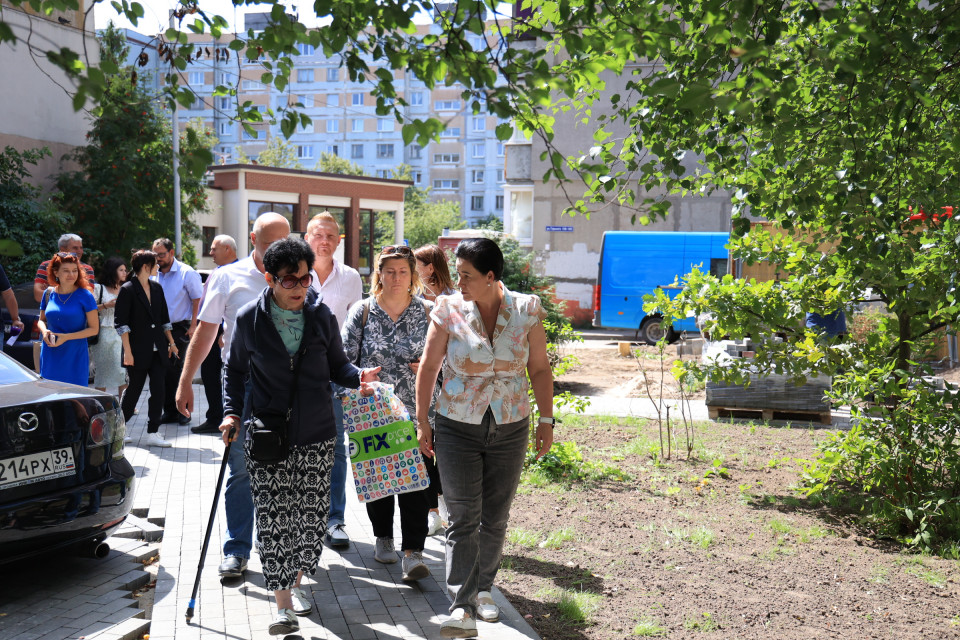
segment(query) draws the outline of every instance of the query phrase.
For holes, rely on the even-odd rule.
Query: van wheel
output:
[[[644,320],[639,329],[639,337],[650,345],[656,345],[659,340],[664,336],[665,329],[662,318],[658,316],[649,316]],[[672,327],[666,328],[668,343],[673,343],[677,338],[677,334]]]

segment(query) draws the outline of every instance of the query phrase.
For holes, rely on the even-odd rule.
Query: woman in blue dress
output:
[[[60,252],[53,256],[48,271],[49,287],[41,298],[41,312],[38,326],[42,341],[40,359],[40,374],[45,378],[87,387],[89,379],[89,359],[87,338],[99,334],[99,323],[96,300],[89,289],[90,285],[77,257],[71,253]]]

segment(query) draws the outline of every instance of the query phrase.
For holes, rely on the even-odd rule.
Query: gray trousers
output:
[[[435,428],[435,452],[449,518],[449,526],[446,533],[446,585],[452,601],[450,611],[462,607],[475,616],[477,592],[491,590],[501,559],[511,505],[519,482],[529,438],[529,418],[502,425],[496,424],[488,408],[480,425],[457,422],[437,414]]]

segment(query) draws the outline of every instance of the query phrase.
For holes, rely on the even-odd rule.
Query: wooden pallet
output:
[[[748,420],[753,419],[760,419],[764,421],[773,421],[814,422],[826,425],[832,424],[832,416],[830,411],[785,410],[779,409],[752,409],[737,407],[708,406],[708,414],[710,419],[728,418]]]

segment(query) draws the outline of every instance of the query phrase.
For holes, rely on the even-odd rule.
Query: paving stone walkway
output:
[[[225,448],[218,436],[191,434],[189,426],[163,425],[160,432],[175,445],[169,449],[147,448],[137,444],[145,435],[145,402],[141,402],[141,414],[130,421],[129,430],[135,440],[128,452],[139,479],[134,505],[135,513],[153,523],[161,523],[164,529],[149,640],[178,640],[219,638],[256,640],[269,637],[267,629],[276,609],[271,592],[266,591],[256,550],[251,558],[245,582],[221,586],[217,573],[225,527],[221,500],[204,566],[194,619],[188,626],[185,615],[200,556],[202,541]],[[346,525],[352,540],[350,548],[342,553],[325,547],[317,574],[304,580],[304,588],[314,603],[314,613],[300,619],[300,637],[311,640],[439,638],[439,623],[450,607],[443,580],[443,537],[429,537],[423,557],[434,575],[411,585],[402,581],[400,563],[385,565],[373,561],[374,539],[364,507],[357,501],[355,493],[348,490]],[[480,638],[503,640],[539,638],[520,615],[498,592],[494,593],[503,614],[497,624],[478,623]],[[206,409],[201,386],[194,386],[199,407],[192,424],[200,422]],[[400,532],[398,512],[394,530]]]

